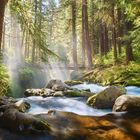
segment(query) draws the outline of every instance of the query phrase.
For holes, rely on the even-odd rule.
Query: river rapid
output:
[[[96,109],[91,107],[87,105],[86,106],[86,101],[84,98],[80,97],[73,97],[69,98],[65,97],[46,97],[48,98],[39,97],[31,96],[33,97],[24,98],[20,99],[26,101],[31,104],[31,108],[29,109],[28,113],[32,114],[36,114],[45,113],[49,111],[50,110],[55,110],[67,112],[72,112],[80,115],[91,116],[101,116],[111,112],[111,108],[110,110],[104,109]],[[82,84],[73,86],[73,88],[82,89],[90,89],[91,92],[96,93],[97,93],[105,89],[107,87],[103,87],[96,84],[87,84],[86,83]],[[127,86],[129,87],[126,87],[127,94],[136,96],[140,96],[140,87],[131,86]]]

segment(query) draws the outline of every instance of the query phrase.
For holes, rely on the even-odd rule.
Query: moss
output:
[[[87,103],[88,105],[93,106],[94,102],[95,104],[96,98],[98,94],[94,94],[94,95],[88,98]]]
[[[128,65],[120,65],[104,67],[102,69],[98,68],[97,68],[92,71],[97,71],[98,69],[98,72],[96,73],[93,72],[90,76],[87,77],[83,80],[87,80],[91,82],[98,83],[102,85],[122,85],[126,86],[127,85],[135,85],[140,86],[140,65],[135,63],[131,63]]]
[[[76,85],[79,84],[83,84],[83,82],[81,81],[72,80],[68,81],[65,81],[65,85],[66,84],[70,86]]]
[[[65,91],[64,94],[65,96],[72,97],[88,97],[92,95],[93,93],[90,92],[85,90],[71,90],[69,91]]]
[[[82,92],[78,90],[72,90],[64,92],[65,97],[66,96],[73,97],[77,97],[82,96]]]
[[[7,94],[9,90],[10,80],[7,69],[6,68],[3,64],[0,64],[0,96],[6,95]]]

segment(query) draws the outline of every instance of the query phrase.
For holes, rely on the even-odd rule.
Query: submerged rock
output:
[[[126,90],[122,88],[114,86],[111,86],[107,88],[99,93],[92,96],[88,98],[87,103],[87,104],[99,109],[108,109],[112,108],[114,104],[116,99],[120,96],[126,94]]]
[[[135,111],[140,111],[140,97],[138,96],[127,95],[123,95],[117,98],[113,107],[113,111],[117,112],[126,111],[134,112]]]

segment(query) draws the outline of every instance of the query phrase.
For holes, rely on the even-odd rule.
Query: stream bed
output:
[[[55,110],[67,112],[72,112],[80,115],[93,116],[101,116],[111,112],[111,110],[103,109],[96,109],[91,107],[87,105],[86,104],[86,100],[82,97],[73,97],[69,98],[65,97],[49,97],[45,98],[36,96],[31,96],[33,97],[23,98],[22,100],[26,101],[31,104],[31,108],[29,109],[28,113],[32,114],[36,114],[45,113],[49,111],[50,110]],[[88,84],[84,83],[86,84],[82,84],[78,85],[72,87],[74,88],[83,89],[90,89],[91,92],[96,93],[97,93],[105,89],[107,87],[103,87],[96,84]],[[128,87],[126,87],[127,93],[127,94],[136,96],[140,96],[140,87],[130,86]]]

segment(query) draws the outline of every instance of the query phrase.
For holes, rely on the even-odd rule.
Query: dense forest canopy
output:
[[[10,0],[8,4],[10,8],[10,13],[12,17],[20,26],[20,33],[22,37],[22,47],[21,49],[24,60],[33,62],[37,62],[43,61],[48,59],[48,54],[57,55],[61,57],[63,49],[67,55],[63,57],[68,59],[75,66],[79,64],[85,65],[86,60],[89,67],[96,64],[96,59],[103,61],[108,58],[113,60],[114,58],[114,63],[121,61],[128,63],[131,61],[135,60],[138,56],[137,52],[139,51],[139,37],[138,35],[140,31],[139,26],[140,26],[139,17],[140,8],[139,7],[139,0],[130,1],[128,0],[119,0],[107,1],[103,0],[99,1],[93,0],[50,0],[46,1],[40,0],[32,0],[28,1],[18,0]],[[4,8],[6,3],[7,2],[3,0],[3,5],[0,6]],[[1,9],[1,17],[3,17],[2,8]]]
[[[60,62],[72,66],[76,69],[79,67],[84,67],[92,69],[102,65],[106,67],[121,65],[125,65],[128,66],[129,71],[133,71],[134,66],[138,70],[139,65],[140,61],[140,42],[139,44],[140,37],[140,10],[139,6],[140,2],[139,0],[132,0],[134,1],[126,0],[79,0],[31,0],[1,0],[0,9],[0,42],[1,46],[0,48],[1,56],[4,56],[4,61],[9,56],[11,56],[13,49],[15,54],[18,54],[15,59],[19,61],[20,63],[29,64],[41,65],[53,63],[58,63]],[[9,61],[12,65],[14,65],[12,61]],[[5,12],[5,18],[4,15],[4,10]]]

